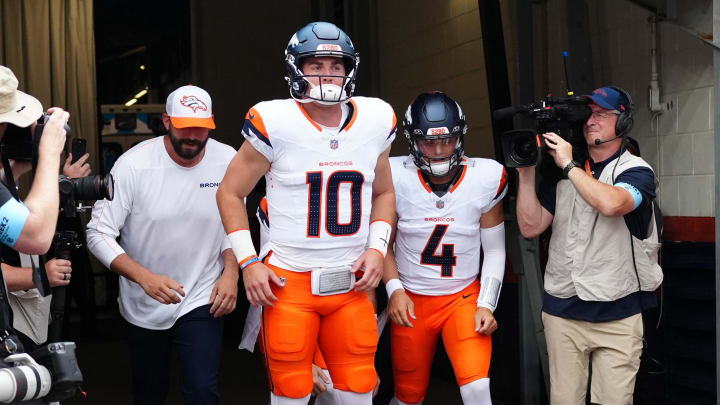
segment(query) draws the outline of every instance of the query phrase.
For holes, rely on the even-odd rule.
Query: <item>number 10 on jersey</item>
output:
[[[320,226],[322,214],[321,210],[323,195],[325,196],[325,231],[332,236],[347,236],[355,234],[360,228],[362,216],[362,188],[364,181],[364,175],[357,171],[336,171],[329,176],[325,185],[323,181],[323,172],[306,172],[306,182],[308,186],[308,204],[307,237],[320,237]],[[350,207],[340,207],[339,201],[340,187],[343,183],[348,183],[350,187]],[[339,222],[341,210],[350,210],[350,222]]]

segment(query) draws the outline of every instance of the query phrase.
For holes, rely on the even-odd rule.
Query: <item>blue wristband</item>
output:
[[[260,261],[260,259],[256,257],[247,261],[241,265],[240,264],[240,268],[241,272],[243,270],[252,264]]]
[[[0,208],[0,242],[12,247],[15,245],[29,216],[29,209],[19,201],[13,198],[9,198]]]

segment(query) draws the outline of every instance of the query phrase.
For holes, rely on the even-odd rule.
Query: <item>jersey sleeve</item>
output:
[[[10,247],[15,245],[29,216],[29,209],[22,203],[14,198],[6,187],[0,183],[0,242]]]
[[[257,109],[253,106],[248,112],[245,117],[242,132],[243,135],[247,141],[270,162],[273,162],[273,147],[269,138],[263,119]]]
[[[384,152],[391,145],[395,138],[397,130],[397,119],[392,107],[389,107],[392,117],[390,128],[386,136],[382,149]]]
[[[134,188],[133,172],[126,160],[121,158],[116,163],[111,171],[115,182],[115,192],[113,200],[98,200],[93,207],[91,219],[88,223],[86,232],[88,249],[108,268],[114,259],[125,252],[116,240],[126,220],[132,209]]]
[[[483,214],[488,212],[503,199],[507,192],[508,187],[507,180],[507,173],[505,167],[498,164],[500,169],[498,174],[498,178],[495,183],[497,186],[494,197],[490,201],[482,210]]]

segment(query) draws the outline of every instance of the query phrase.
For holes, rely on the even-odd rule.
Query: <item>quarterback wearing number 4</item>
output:
[[[391,230],[389,223],[395,204],[389,160],[389,147],[395,136],[396,119],[392,107],[377,98],[352,97],[359,59],[350,38],[332,23],[309,23],[292,36],[286,50],[286,65],[291,99],[261,102],[248,111],[242,133],[246,140],[231,163],[217,193],[221,217],[241,269],[247,297],[252,305],[263,305],[260,339],[265,355],[273,405],[306,404],[313,387],[312,364],[317,345],[326,361],[338,397],[343,405],[370,405],[377,377],[373,366],[378,334],[373,307],[366,294],[379,284]],[[243,201],[261,176],[265,176],[268,212],[271,217],[267,255],[260,262],[250,238],[247,212]]]
[[[505,265],[504,226],[501,201],[506,191],[506,174],[504,168],[494,160],[464,157],[463,148],[467,124],[459,104],[441,92],[420,94],[408,107],[403,125],[412,156],[390,158],[396,196],[397,230],[393,236],[394,248],[389,250],[385,261],[384,280],[390,299],[388,311],[393,322],[391,330],[391,344],[395,394],[391,404],[396,405],[422,403],[428,387],[430,368],[439,335],[441,335],[454,370],[464,404],[481,405],[491,404],[488,374],[491,352],[491,335],[497,327],[493,314],[498,302]],[[484,252],[480,283],[478,277],[481,244]]]

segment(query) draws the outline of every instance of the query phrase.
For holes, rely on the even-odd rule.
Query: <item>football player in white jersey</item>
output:
[[[464,115],[458,103],[440,91],[420,94],[407,109],[404,122],[404,133],[409,144],[411,156],[390,158],[396,198],[396,229],[385,262],[384,280],[390,301],[388,310],[393,323],[391,327],[391,345],[395,390],[394,405],[422,403],[428,387],[431,365],[438,338],[441,334],[456,375],[464,404],[491,404],[488,374],[491,352],[491,334],[498,328],[493,313],[497,305],[505,268],[504,225],[501,201],[506,191],[506,172],[495,160],[465,157],[463,146],[467,126]],[[485,253],[479,281],[481,244]]]
[[[309,23],[293,35],[286,50],[286,64],[291,98],[258,103],[247,113],[243,131],[246,140],[231,163],[218,191],[218,203],[226,231],[239,260],[247,297],[252,305],[263,305],[261,337],[270,384],[272,404],[306,404],[313,387],[311,367],[315,349],[319,344],[342,405],[370,404],[376,376],[373,364],[377,341],[377,329],[372,305],[366,292],[376,287],[382,275],[384,257],[391,231],[389,220],[394,215],[395,201],[389,162],[389,148],[396,131],[396,119],[392,107],[378,98],[352,97],[359,59],[351,40],[344,32],[329,22]],[[244,200],[261,176],[265,176],[268,210],[271,217],[268,254],[260,261],[252,244]]]

